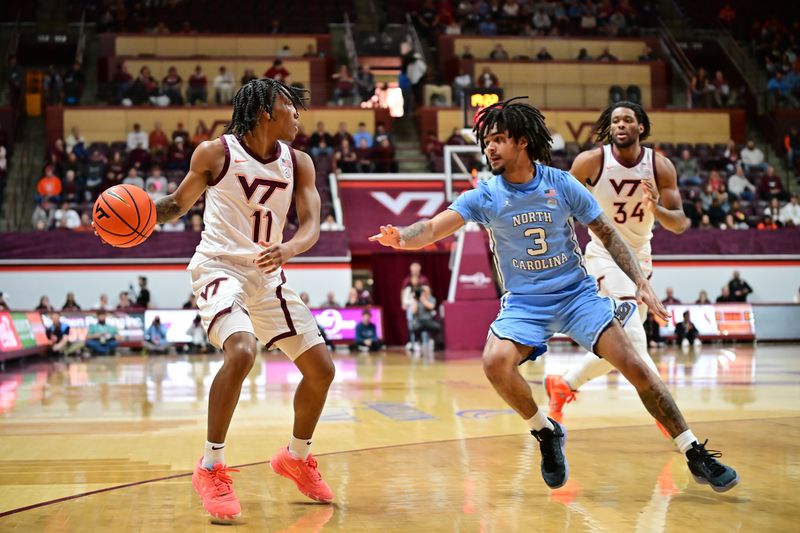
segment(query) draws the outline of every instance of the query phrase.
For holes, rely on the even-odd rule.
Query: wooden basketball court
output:
[[[227,462],[241,469],[234,477],[243,512],[240,522],[224,531],[457,531],[461,532],[594,531],[796,531],[800,514],[800,345],[759,346],[709,346],[688,355],[670,348],[655,355],[661,372],[698,437],[710,439],[707,448],[723,450],[723,460],[740,471],[741,484],[723,495],[695,483],[672,443],[661,436],[630,385],[616,373],[592,382],[566,410],[570,480],[561,490],[549,490],[540,477],[538,448],[519,417],[508,409],[486,381],[477,358],[445,361],[390,352],[381,356],[336,354],[337,376],[313,443],[322,473],[336,494],[333,506],[313,503],[300,494],[291,482],[272,473],[266,460],[290,437],[293,390],[300,376],[291,363],[276,354],[262,357],[247,378],[227,442]],[[205,440],[206,395],[222,356],[143,357],[138,355],[8,368],[0,377],[0,531],[186,531],[221,530],[205,514],[189,480]],[[582,352],[559,348],[522,369],[540,405],[547,405],[541,382],[545,373],[560,373],[579,361]]]

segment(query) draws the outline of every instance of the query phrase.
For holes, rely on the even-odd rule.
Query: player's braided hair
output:
[[[517,102],[515,100],[526,99],[527,95],[514,98],[485,107],[476,114],[473,130],[479,142],[482,152],[486,148],[484,137],[496,127],[496,131],[501,132],[507,131],[510,137],[517,140],[523,138],[528,141],[527,152],[531,161],[537,161],[547,164],[551,163],[551,136],[545,124],[544,116],[537,108],[527,103]]]
[[[287,97],[296,108],[305,108],[305,101],[308,91],[300,88],[290,87],[279,81],[269,78],[264,78],[249,81],[238,90],[233,100],[233,112],[231,122],[226,126],[225,133],[241,136],[254,130],[262,113],[268,113],[272,116],[272,110],[276,97],[280,93]]]
[[[611,124],[611,118],[613,111],[619,108],[626,108],[633,111],[638,123],[644,126],[643,132],[639,136],[639,141],[643,141],[650,135],[651,126],[649,118],[642,106],[633,102],[624,100],[615,103],[609,106],[602,112],[595,125],[594,130],[596,137],[596,142],[603,144],[608,144],[612,141]]]

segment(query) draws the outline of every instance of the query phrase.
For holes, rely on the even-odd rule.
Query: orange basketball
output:
[[[127,184],[120,184],[109,188],[100,194],[93,207],[93,220],[96,233],[107,243],[116,247],[126,248],[135,246],[141,243],[151,235],[156,222],[156,211],[154,203],[147,193],[141,188]]]

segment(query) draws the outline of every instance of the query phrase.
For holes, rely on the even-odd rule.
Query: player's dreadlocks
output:
[[[527,152],[531,161],[538,161],[548,165],[551,161],[551,136],[545,124],[544,116],[537,108],[529,104],[515,101],[528,98],[524,96],[514,98],[483,108],[476,114],[473,130],[480,144],[481,150],[485,151],[486,145],[483,138],[496,127],[496,131],[501,132],[507,131],[509,136],[516,140],[524,138],[528,141]]]
[[[272,108],[279,93],[284,94],[295,107],[306,109],[305,102],[308,91],[303,89],[288,86],[281,82],[270,78],[263,78],[249,81],[238,90],[233,100],[233,113],[231,121],[225,129],[225,133],[241,136],[254,130],[261,114],[266,113],[272,114]]]
[[[641,105],[628,101],[619,101],[607,107],[601,114],[595,125],[594,130],[596,137],[596,142],[603,144],[608,144],[612,141],[611,124],[611,118],[613,111],[619,108],[626,108],[633,111],[638,123],[644,126],[643,132],[639,136],[639,141],[643,141],[650,135],[651,126],[648,115]]]

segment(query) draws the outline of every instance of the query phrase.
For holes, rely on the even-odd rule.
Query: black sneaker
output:
[[[554,431],[547,428],[538,431],[532,430],[531,433],[539,443],[540,449],[542,455],[541,466],[542,476],[545,482],[550,488],[554,489],[562,487],[567,481],[568,475],[568,465],[567,460],[564,454],[564,450],[566,443],[566,429],[552,418],[548,418],[554,426]]]
[[[710,485],[713,490],[717,492],[724,492],[734,487],[739,481],[739,476],[735,470],[717,461],[716,458],[721,457],[721,452],[714,450],[705,450],[705,444],[709,441],[707,440],[703,443],[694,442],[691,449],[686,452],[687,464],[694,478],[698,483]]]

